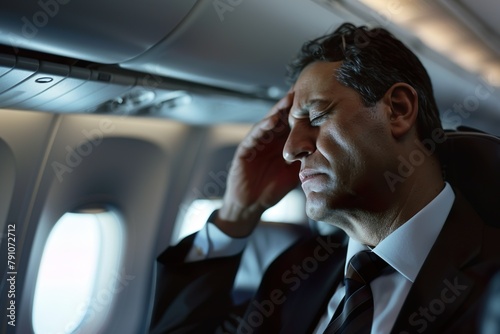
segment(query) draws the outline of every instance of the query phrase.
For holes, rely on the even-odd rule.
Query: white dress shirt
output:
[[[374,315],[372,329],[372,334],[389,333],[412,285],[425,260],[437,238],[444,224],[453,204],[455,196],[450,185],[446,183],[444,189],[428,204],[405,223],[380,242],[372,251],[379,256],[395,269],[393,273],[376,278],[370,284],[373,295],[374,305]],[[210,258],[235,255],[243,250],[246,244],[247,238],[231,238],[218,229],[214,224],[206,224],[195,237],[193,246],[186,258],[186,262],[190,262]],[[341,283],[329,302],[328,307],[313,333],[323,333],[345,293],[344,287]],[[346,265],[355,254],[370,248],[353,239],[349,239],[346,260]]]
[[[372,334],[389,333],[393,326],[409,291],[425,260],[436,240],[444,224],[453,204],[455,196],[450,185],[446,183],[445,188],[427,205],[405,223],[380,242],[372,251],[384,260],[395,269],[393,273],[376,278],[370,284],[374,302],[374,313],[372,329]],[[314,333],[323,333],[345,293],[344,285],[341,283],[329,302],[327,310],[321,319]],[[370,248],[353,239],[349,239],[346,260],[346,267],[352,257],[359,252]]]
[[[192,262],[210,258],[212,258],[235,255],[243,251],[246,245],[248,238],[233,238],[227,235],[219,229],[216,225],[207,222],[203,227],[196,235],[191,249],[184,260],[187,262]]]

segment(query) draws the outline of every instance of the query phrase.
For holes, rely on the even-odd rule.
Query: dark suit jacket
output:
[[[240,256],[214,259],[186,264],[183,260],[192,244],[193,236],[189,237],[175,247],[168,249],[158,259],[159,266],[155,306],[151,329],[152,333],[211,333],[215,332],[262,333],[309,333],[313,331],[325,310],[329,300],[342,279],[348,239],[341,231],[327,236],[317,236],[298,242],[278,257],[269,267],[254,298],[249,303],[236,307],[232,305],[231,292],[233,281],[238,268]],[[466,201],[458,193],[455,202],[444,226],[409,292],[391,333],[476,333],[481,306],[480,302],[490,280],[500,268],[500,229],[485,225]]]

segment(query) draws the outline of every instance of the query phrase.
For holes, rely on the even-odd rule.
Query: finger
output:
[[[282,138],[288,136],[290,129],[288,121],[288,115],[289,111],[285,109],[281,109],[275,114],[260,121],[250,132],[248,136],[248,141],[245,143],[251,145],[266,143],[270,143],[276,139]]]
[[[246,150],[261,146],[265,143],[269,143],[272,139],[280,137],[287,136],[290,130],[288,123],[288,115],[293,102],[293,92],[291,92],[278,101],[270,111],[267,116],[253,126],[251,130],[240,144],[238,151],[242,154],[242,150]]]
[[[271,116],[271,115],[275,114],[281,110],[285,109],[288,110],[290,109],[293,103],[294,92],[290,91],[273,106],[270,110],[266,116],[267,117]]]

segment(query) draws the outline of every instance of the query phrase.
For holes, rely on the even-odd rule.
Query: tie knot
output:
[[[358,282],[363,284],[367,284],[381,274],[384,269],[388,267],[388,264],[377,255],[371,251],[361,251],[353,256],[350,261],[347,269],[346,278],[352,279]]]

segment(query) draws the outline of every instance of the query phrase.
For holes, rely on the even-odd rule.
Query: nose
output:
[[[316,149],[316,139],[318,128],[311,127],[306,121],[299,120],[296,121],[289,134],[284,146],[283,152],[283,156],[286,161],[291,163],[292,162],[297,161],[312,154]]]

